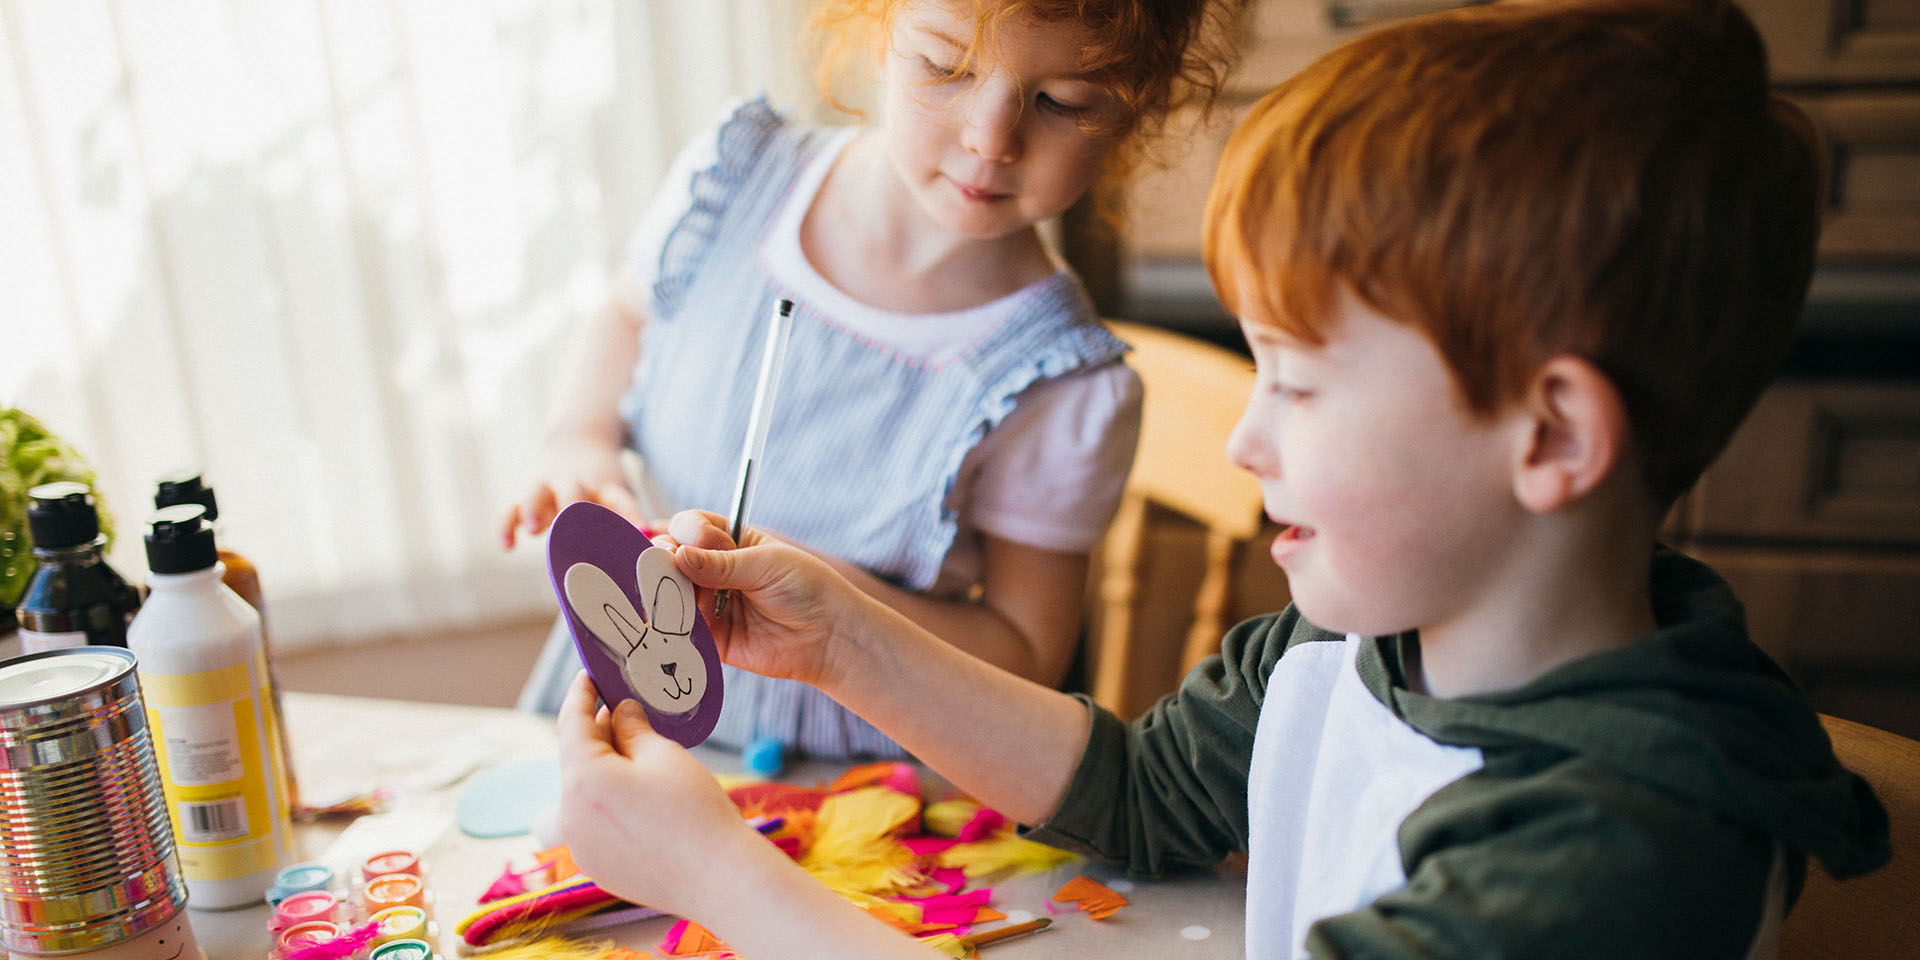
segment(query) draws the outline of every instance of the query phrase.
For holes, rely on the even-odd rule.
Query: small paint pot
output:
[[[380,926],[371,943],[376,946],[402,940],[427,940],[427,915],[424,909],[415,906],[401,905],[382,909],[372,915],[370,920]]]
[[[405,873],[393,873],[373,877],[367,881],[362,895],[369,913],[377,913],[385,908],[404,905],[425,908],[425,885],[419,876]]]
[[[284,930],[302,923],[319,920],[334,921],[341,901],[327,890],[313,890],[289,895],[276,904],[270,930]]]
[[[376,854],[367,858],[362,865],[363,879],[369,880],[382,875],[400,873],[421,876],[422,872],[418,856],[403,849]]]
[[[326,890],[332,883],[335,875],[333,869],[318,862],[297,863],[282,869],[276,874],[274,882],[265,895],[272,906],[297,893]]]
[[[389,942],[374,948],[368,960],[433,960],[434,955],[431,945],[424,940],[412,939],[403,939]]]
[[[329,942],[339,937],[342,931],[338,924],[327,920],[311,920],[288,927],[280,932],[277,939],[277,946],[284,950],[295,950],[305,947]]]

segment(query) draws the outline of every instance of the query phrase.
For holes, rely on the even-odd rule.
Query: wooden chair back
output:
[[[1158,505],[1197,521],[1206,531],[1205,566],[1182,645],[1181,674],[1216,650],[1224,631],[1234,548],[1260,531],[1263,509],[1257,481],[1226,459],[1225,443],[1250,393],[1254,377],[1249,360],[1230,350],[1170,330],[1112,321],[1111,330],[1134,348],[1127,358],[1145,387],[1142,431],[1135,463],[1114,521],[1101,548],[1095,583],[1097,609],[1090,657],[1093,699],[1124,717],[1139,712],[1158,691],[1135,676],[1137,644],[1177,639],[1136,637],[1135,620],[1140,603],[1159,598],[1140,579],[1149,505]]]
[[[1821,715],[1842,764],[1870,782],[1890,817],[1893,859],[1878,871],[1839,884],[1816,863],[1810,864],[1802,894],[1784,923],[1781,956],[1787,960],[1898,960],[1920,959],[1920,742],[1853,721]]]

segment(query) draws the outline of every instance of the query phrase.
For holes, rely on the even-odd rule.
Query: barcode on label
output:
[[[182,841],[189,843],[209,843],[243,837],[247,834],[247,819],[243,796],[211,802],[180,802],[180,821],[182,829]]]

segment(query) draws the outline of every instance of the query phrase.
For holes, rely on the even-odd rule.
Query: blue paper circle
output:
[[[548,757],[490,768],[476,775],[462,793],[457,805],[456,820],[462,831],[476,838],[499,838],[529,833],[536,814],[559,801],[559,767],[557,757]]]

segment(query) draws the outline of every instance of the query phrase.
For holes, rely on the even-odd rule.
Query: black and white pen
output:
[[[729,523],[730,534],[737,546],[744,531],[758,474],[764,467],[765,447],[773,404],[791,328],[793,304],[790,300],[780,299],[771,318],[756,391],[741,455],[740,467]],[[716,616],[725,610],[731,591],[722,590],[715,594],[714,611]]]

